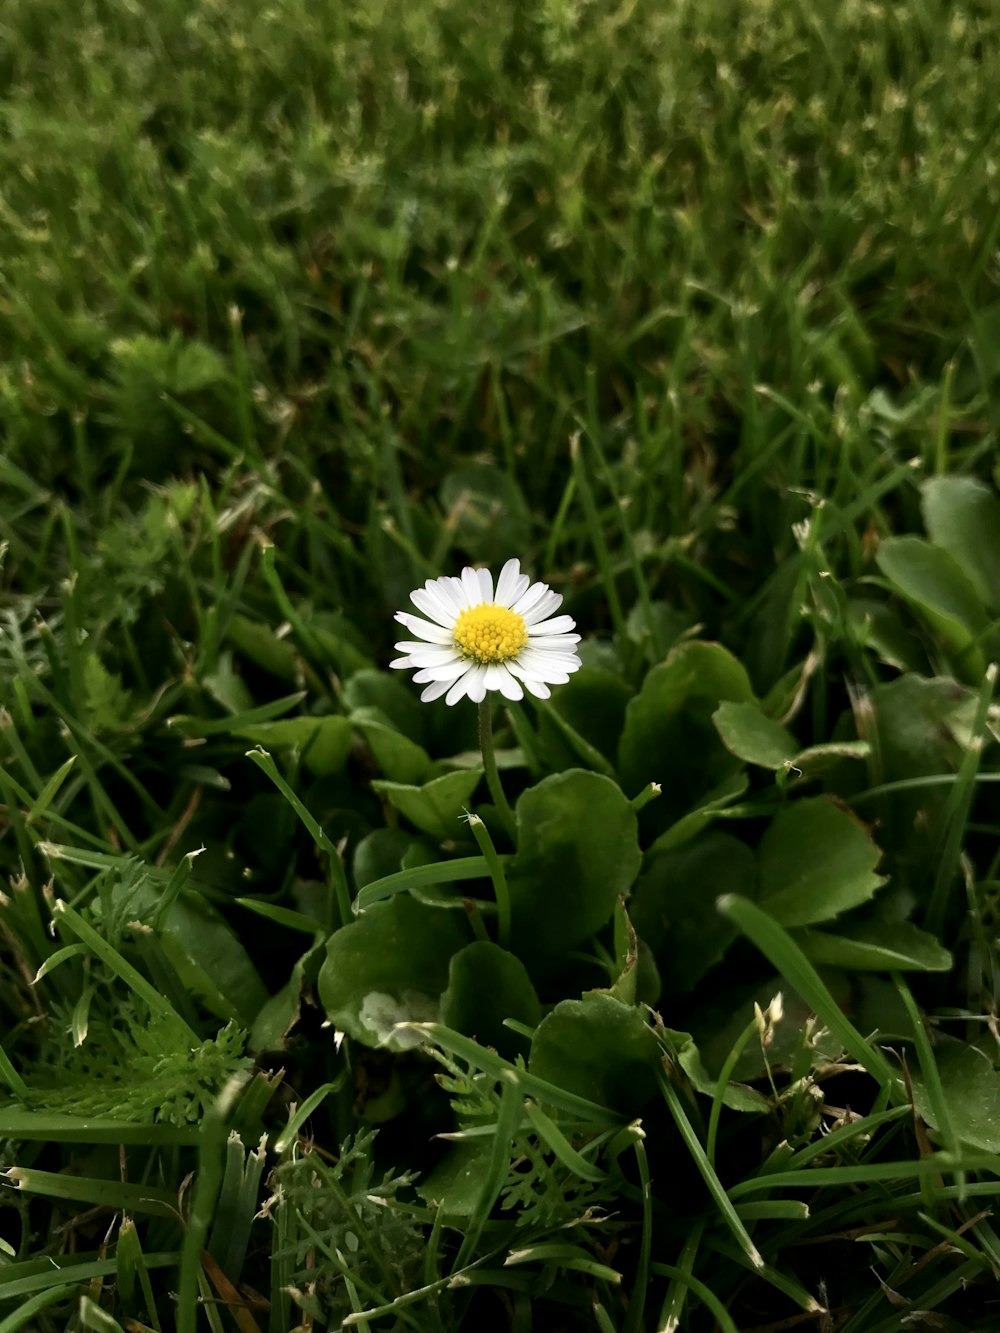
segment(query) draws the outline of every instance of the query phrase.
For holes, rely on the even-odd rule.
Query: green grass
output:
[[[1000,25],[990,5],[707,1],[699,6],[560,1],[477,10],[451,0],[359,4],[6,0],[0,24],[0,869],[1,1168],[0,1329],[294,1330],[311,1315],[315,1328],[688,1330],[801,1326],[878,1333],[918,1309],[986,1330],[1000,1256],[989,1210],[1000,1185],[997,1049],[996,661],[1000,655],[1000,269]],[[496,763],[516,828],[480,772],[475,709],[422,704],[390,661],[396,611],[423,580],[513,556],[561,592],[584,637],[585,668],[547,704],[495,708]],[[412,1025],[386,1049],[371,1048],[397,1017]]]

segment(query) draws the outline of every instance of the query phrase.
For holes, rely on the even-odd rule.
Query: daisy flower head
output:
[[[394,669],[415,668],[414,682],[425,686],[420,698],[427,702],[443,696],[451,706],[465,696],[480,704],[489,691],[499,691],[507,700],[521,700],[525,690],[542,699],[550,697],[549,685],[565,683],[581,664],[575,648],[580,639],[571,616],[553,614],[562,603],[562,595],[521,573],[518,558],[506,561],[495,584],[489,570],[466,567],[460,577],[448,576],[430,580],[409,595],[422,616],[400,611],[394,617],[417,638],[394,644],[403,655],[390,663]]]

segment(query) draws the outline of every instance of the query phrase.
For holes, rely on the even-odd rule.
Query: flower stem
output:
[[[479,816],[471,815],[468,821],[482,853],[488,864],[493,882],[497,906],[498,943],[504,948],[509,948],[511,928],[511,903],[502,864],[497,854],[485,823]]]
[[[504,794],[496,763],[493,743],[491,698],[488,693],[479,704],[479,737],[486,779],[490,794],[507,830],[512,836],[516,827],[514,814]]]

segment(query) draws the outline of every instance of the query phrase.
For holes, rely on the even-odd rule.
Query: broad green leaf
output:
[[[419,783],[426,777],[431,767],[431,758],[422,747],[394,728],[382,712],[374,708],[366,707],[352,712],[350,721],[364,736],[380,769],[390,781],[406,784]]]
[[[457,914],[422,905],[403,893],[369,907],[358,920],[340,929],[330,938],[318,981],[319,994],[328,1018],[335,1026],[368,1045],[403,1051],[419,1044],[420,1038],[412,1034],[393,1034],[396,1023],[438,1021],[441,995],[448,985],[450,958],[470,942],[469,923]]]
[[[414,1186],[417,1192],[430,1206],[442,1208],[446,1216],[466,1217],[472,1214],[481,1203],[484,1177],[489,1168],[492,1145],[490,1141],[475,1140],[453,1144],[444,1158]]]
[[[234,728],[233,735],[262,746],[270,752],[276,749],[295,748],[301,753],[303,763],[307,770],[317,777],[329,776],[343,771],[347,761],[354,727],[348,717],[330,715],[320,718],[298,717]]]
[[[927,658],[918,638],[903,625],[896,607],[870,598],[848,598],[848,621],[858,642],[870,647],[882,662],[900,671],[921,671],[926,669]]]
[[[633,927],[654,954],[665,992],[672,993],[690,990],[723,955],[738,933],[736,928],[716,910],[716,899],[728,892],[752,897],[755,887],[755,867],[753,853],[743,842],[726,833],[710,831],[696,841],[651,857],[637,882],[628,907]]]
[[[450,961],[448,986],[441,998],[441,1021],[455,1030],[475,1038],[482,1045],[491,1047],[509,1059],[524,1050],[524,1039],[502,1024],[506,1018],[516,1019],[530,1027],[536,1026],[541,1019],[541,1007],[536,993],[521,960],[491,941],[477,940],[455,954]]]
[[[527,957],[562,955],[601,928],[610,919],[619,895],[628,891],[641,865],[636,816],[620,788],[609,778],[579,769],[545,778],[521,796],[516,807],[518,853],[507,872],[517,953]]]
[[[805,954],[813,963],[856,970],[947,971],[953,966],[953,956],[940,943],[935,936],[909,922],[875,920],[840,928],[836,934],[812,930],[797,931],[794,937]]]
[[[810,778],[820,775],[843,759],[863,760],[868,758],[871,752],[871,746],[868,741],[858,740],[845,740],[828,742],[809,747],[797,753],[791,761],[790,770],[804,778]]]
[[[482,768],[472,770],[459,770],[444,774],[421,786],[381,780],[372,780],[372,788],[386,797],[390,804],[418,828],[439,841],[457,837],[462,831],[460,819],[482,776]]]
[[[611,672],[584,666],[553,694],[550,708],[608,761],[614,761],[624,723],[625,711],[631,692],[623,680]],[[557,723],[543,710],[538,721],[539,733],[547,747],[566,756],[567,762],[559,767],[578,766],[579,756],[557,727]]]
[[[355,672],[345,683],[343,689],[343,703],[349,711],[368,708],[378,709],[394,728],[419,745],[425,742],[425,708],[415,691],[400,678],[400,674],[372,669],[363,669]]]
[[[909,535],[885,539],[875,555],[880,569],[893,586],[914,608],[940,638],[948,652],[954,656],[964,678],[974,681],[981,679],[985,664],[981,648],[971,646],[975,638],[985,629],[987,621],[983,605],[972,582],[952,555],[946,549],[931,544],[918,537]]]
[[[226,628],[226,637],[243,656],[271,675],[289,684],[299,685],[300,673],[295,649],[287,639],[279,639],[271,627],[259,621],[252,620],[237,613],[229,618]]]
[[[661,830],[691,809],[707,794],[739,770],[740,762],[724,747],[711,720],[721,701],[750,702],[754,695],[744,666],[723,647],[714,643],[696,641],[683,643],[660,665],[649,671],[638,694],[628,703],[619,752],[618,770],[625,791],[639,791],[649,782],[659,782],[663,795],[644,812],[644,821]]]
[[[787,926],[806,925],[828,920],[870,899],[885,880],[874,872],[882,854],[863,824],[845,809],[824,798],[795,801],[782,809],[765,831],[758,850],[759,902],[772,918]]]
[[[944,476],[928,479],[922,486],[922,511],[929,536],[935,545],[948,551],[969,579],[982,602],[994,612],[1000,611],[1000,501],[993,489],[974,478],[961,476]]]
[[[935,1047],[935,1057],[954,1132],[961,1143],[992,1153],[1000,1153],[1000,1072],[994,1066],[991,1057],[977,1047],[951,1042]],[[914,1069],[911,1074],[917,1111],[924,1120],[934,1128],[938,1128],[933,1102],[928,1095],[922,1073]]]
[[[530,1073],[578,1095],[631,1116],[639,1114],[656,1091],[656,1074],[661,1058],[659,1043],[640,1008],[622,1003],[608,994],[594,993],[581,1000],[562,1000],[539,1024],[533,1038],[528,1066]]]
[[[796,741],[781,724],[766,716],[756,703],[726,701],[719,705],[711,718],[726,748],[738,758],[761,767],[778,770],[788,767],[798,748]]]
[[[235,1020],[248,1029],[268,997],[267,991],[243,944],[222,916],[197,891],[181,890],[159,930],[161,946],[182,983],[218,1017]],[[129,909],[140,921],[154,914],[159,900],[159,890],[150,883],[130,891]],[[120,890],[115,889],[112,901],[118,898]]]
[[[976,711],[976,696],[952,679],[909,675],[874,687],[869,698],[873,716],[879,781],[888,783],[922,777],[942,777],[945,781],[910,790],[890,791],[861,807],[866,817],[878,814],[886,843],[922,873],[926,873],[928,856],[939,835],[939,817],[952,789],[946,779],[957,772],[973,736]]]
[[[375,881],[397,872],[403,866],[403,856],[416,844],[415,836],[399,828],[379,828],[368,834],[357,843],[352,862],[352,872],[355,885],[358,890]]]

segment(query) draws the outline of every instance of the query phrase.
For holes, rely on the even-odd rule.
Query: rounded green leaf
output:
[[[618,770],[625,791],[638,791],[651,781],[661,784],[662,795],[649,809],[649,819],[663,828],[696,805],[703,796],[739,770],[740,763],[723,744],[711,720],[721,701],[752,702],[753,692],[745,668],[728,650],[715,643],[694,641],[681,644],[664,663],[649,671],[638,694],[628,703],[620,746]]]
[[[343,703],[349,711],[374,707],[400,732],[416,743],[421,744],[425,741],[424,731],[425,717],[424,708],[415,692],[400,678],[400,674],[372,669],[362,669],[354,673],[343,685]]]
[[[737,935],[737,929],[716,910],[716,898],[729,893],[753,896],[756,874],[753,854],[746,844],[729,834],[711,831],[693,842],[650,858],[635,887],[629,906],[629,916],[637,933],[653,952],[667,994],[690,990],[713,965],[718,962]]]
[[[875,920],[844,928],[834,934],[823,931],[804,930],[796,933],[795,938],[805,954],[813,963],[855,970],[948,971],[953,965],[953,956],[933,935],[906,921],[883,921]]]
[[[511,1058],[524,1049],[524,1039],[502,1024],[506,1018],[513,1018],[530,1027],[536,1026],[541,1017],[541,1007],[536,993],[522,962],[515,956],[491,941],[477,940],[451,957],[448,986],[441,999],[441,1019],[446,1025]]]
[[[630,1116],[638,1115],[656,1091],[656,1077],[661,1055],[658,1042],[641,1009],[622,1003],[608,994],[593,993],[580,1000],[565,1000],[558,1004],[535,1030],[529,1061],[529,1072],[563,1089]]]
[[[340,773],[346,765],[353,733],[352,723],[345,717],[334,714],[319,718],[296,717],[238,727],[234,729],[234,735],[262,746],[270,751],[286,748],[294,748],[300,751],[305,767],[318,778]]]
[[[372,782],[373,789],[384,795],[393,807],[416,827],[440,841],[456,837],[462,830],[459,822],[466,807],[482,776],[482,768],[471,770],[460,770],[448,773],[421,786],[378,780]]]
[[[885,539],[875,557],[883,574],[940,638],[947,650],[960,659],[961,675],[975,681],[981,677],[985,664],[982,651],[972,643],[986,627],[986,613],[974,585],[953,556],[946,549],[931,544],[918,537],[910,535]]]
[[[725,701],[718,706],[711,719],[726,748],[738,758],[762,767],[777,770],[787,767],[799,748],[793,737],[781,724],[766,716],[756,703]]]
[[[973,477],[943,476],[929,479],[922,485],[922,507],[925,524],[932,541],[949,552],[970,580],[983,603],[994,611],[1000,610],[1000,501],[992,489]]]
[[[953,1130],[961,1143],[992,1153],[1000,1153],[1000,1075],[989,1056],[976,1045],[965,1046],[957,1043],[949,1043],[938,1048],[935,1056]],[[923,1119],[934,1128],[938,1127],[934,1099],[928,1095],[922,1071],[913,1070],[912,1078],[916,1108]]]
[[[548,777],[523,794],[516,805],[518,854],[507,872],[517,953],[534,957],[564,953],[596,932],[610,919],[619,895],[629,890],[641,863],[636,816],[620,788],[607,777],[579,769]]]
[[[828,920],[870,899],[885,880],[874,872],[882,854],[863,824],[847,810],[824,798],[797,801],[781,810],[765,832],[758,850],[759,902],[773,919],[787,926],[811,924]]]
[[[319,996],[329,1019],[338,1028],[366,1044],[400,1051],[418,1044],[418,1039],[406,1033],[394,1033],[395,1024],[406,1021],[437,1021],[440,1015],[440,998],[448,983],[450,958],[470,941],[468,924],[456,915],[418,903],[404,893],[390,899],[373,905],[359,919],[336,932],[327,943],[327,955],[318,975]]]
[[[355,885],[358,890],[373,882],[396,872],[401,868],[405,854],[413,847],[416,841],[414,835],[397,828],[379,828],[366,835],[358,842],[352,861],[352,872]]]
[[[614,761],[624,723],[625,711],[631,692],[625,682],[609,671],[585,666],[570,678],[569,682],[554,693],[550,708],[581,737],[609,761]],[[565,755],[570,766],[577,766],[581,757],[549,714],[541,712],[538,723],[539,734],[550,751]]]
[[[401,783],[418,783],[424,779],[431,767],[431,758],[421,746],[394,728],[386,716],[377,708],[365,707],[352,712],[350,721],[363,734],[381,771],[391,780]]]

